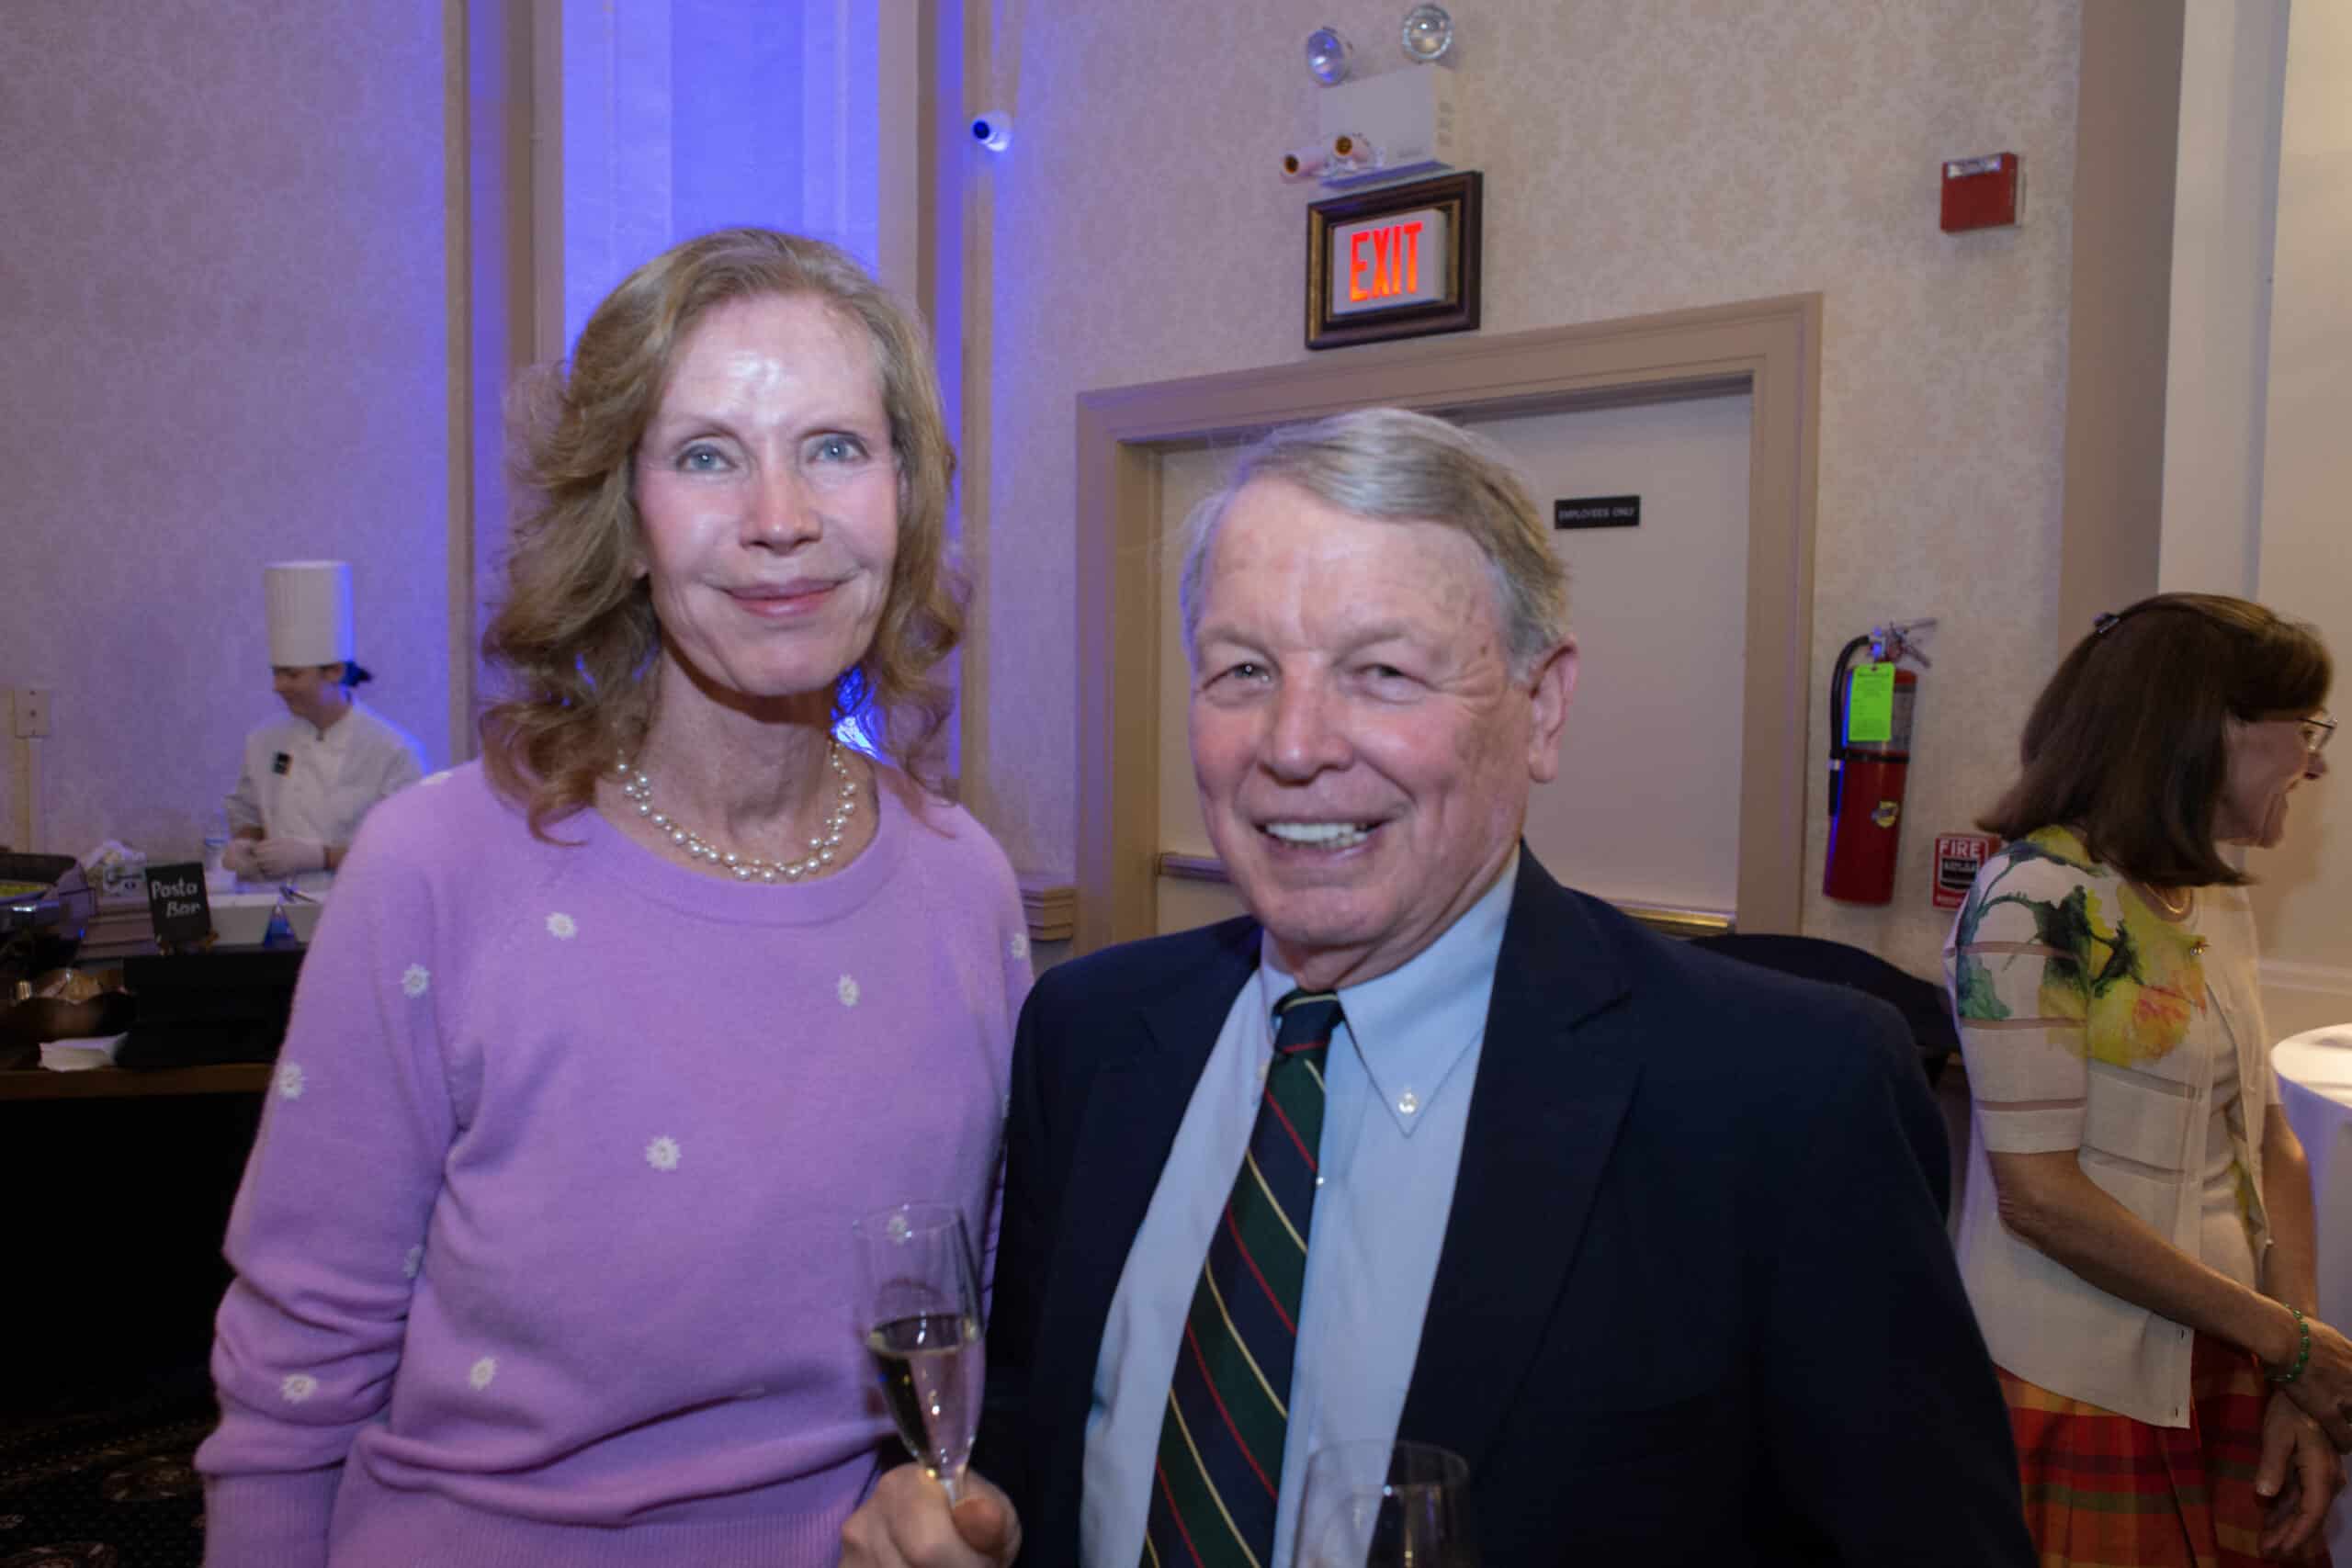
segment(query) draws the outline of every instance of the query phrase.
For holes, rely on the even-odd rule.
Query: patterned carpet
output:
[[[198,1568],[203,1551],[201,1488],[190,1464],[194,1450],[218,1419],[209,1387],[199,1372],[177,1375],[92,1408],[62,1408],[0,1415],[0,1568]]]

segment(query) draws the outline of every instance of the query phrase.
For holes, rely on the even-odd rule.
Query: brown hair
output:
[[[953,702],[932,671],[963,637],[965,583],[947,555],[946,512],[954,467],[933,356],[921,321],[833,245],[758,228],[718,230],[674,247],[638,268],[602,302],[582,331],[568,367],[545,367],[525,378],[509,407],[518,482],[525,492],[506,561],[507,593],[483,637],[484,660],[503,672],[507,692],[481,719],[485,767],[494,787],[528,811],[534,834],[591,803],[599,774],[640,743],[650,717],[650,679],[661,637],[647,582],[632,575],[641,534],[633,495],[633,457],[686,339],[707,311],[746,298],[816,296],[864,328],[873,346],[899,474],[898,539],[890,585],[871,647],[834,685],[834,717],[855,716],[892,761],[930,788],[938,786],[925,756]]]
[[[2054,824],[2076,829],[2095,860],[2154,886],[2233,885],[2248,880],[2219,854],[2212,829],[2227,775],[2226,723],[2310,714],[2324,701],[2332,680],[2331,658],[2313,629],[2245,600],[2215,595],[2166,592],[2105,617],[2069,653],[2035,702],[2020,746],[2022,774],[1979,825],[2011,840]]]

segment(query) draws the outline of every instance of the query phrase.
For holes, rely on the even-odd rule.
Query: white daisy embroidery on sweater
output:
[[[283,1378],[280,1387],[281,1396],[288,1404],[300,1404],[311,1398],[317,1391],[318,1383],[314,1377],[306,1373],[291,1373]]]
[[[478,1359],[469,1370],[469,1380],[472,1387],[478,1391],[486,1389],[496,1375],[497,1364],[495,1357],[484,1356]]]
[[[1009,948],[1012,958],[1016,961],[1025,960],[1028,956],[1030,948],[1029,940],[1025,932],[1016,931],[1010,938]]]
[[[577,927],[571,917],[565,913],[558,912],[548,915],[546,924],[549,933],[560,940],[569,940],[576,934]]]
[[[649,1165],[656,1170],[667,1172],[677,1168],[681,1156],[680,1145],[673,1138],[664,1134],[655,1138],[646,1146],[644,1157]]]
[[[854,1008],[858,1005],[861,994],[859,984],[851,975],[842,974],[837,983],[837,995],[841,1004],[845,1008]]]
[[[412,964],[403,971],[401,983],[403,993],[412,999],[424,995],[430,987],[430,973],[423,964]]]
[[[300,1099],[305,1091],[305,1075],[300,1065],[289,1062],[281,1064],[276,1075],[276,1088],[281,1098],[291,1100]]]

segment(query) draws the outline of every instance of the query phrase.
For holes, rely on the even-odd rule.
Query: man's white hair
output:
[[[1568,638],[1568,579],[1525,485],[1506,454],[1494,442],[1432,416],[1397,408],[1371,408],[1276,429],[1241,453],[1225,484],[1193,509],[1186,523],[1187,539],[1180,576],[1180,608],[1187,658],[1195,660],[1207,561],[1220,526],[1238,492],[1253,481],[1280,479],[1348,513],[1372,521],[1430,522],[1459,529],[1473,540],[1489,565],[1513,676],[1524,680],[1543,656]]]

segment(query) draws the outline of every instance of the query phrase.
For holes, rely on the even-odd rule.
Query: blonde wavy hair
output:
[[[897,550],[888,591],[871,647],[835,683],[833,717],[854,717],[887,757],[924,787],[940,787],[928,753],[953,705],[934,669],[963,638],[967,586],[949,556],[945,517],[955,467],[933,357],[922,322],[842,250],[821,242],[756,228],[734,228],[684,242],[636,269],[598,308],[582,329],[568,366],[541,367],[519,382],[508,413],[521,502],[505,565],[506,592],[483,637],[483,654],[503,690],[480,720],[485,769],[494,787],[527,812],[535,836],[592,803],[599,774],[640,745],[650,717],[652,669],[662,642],[648,583],[632,571],[641,554],[641,526],[632,493],[635,455],[689,333],[713,308],[749,298],[816,296],[866,330],[880,378],[899,479]]]

